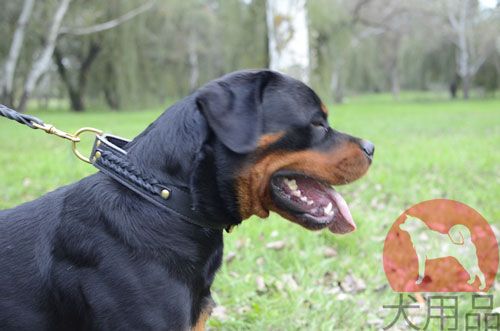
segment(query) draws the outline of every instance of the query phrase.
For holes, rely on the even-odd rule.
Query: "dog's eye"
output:
[[[319,121],[314,121],[310,123],[312,124],[310,125],[314,128],[312,129],[316,129],[320,128],[324,130],[325,132],[328,131],[328,127],[323,122]]]

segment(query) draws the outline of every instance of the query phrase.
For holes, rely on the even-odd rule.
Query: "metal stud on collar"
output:
[[[161,197],[165,199],[168,199],[170,196],[170,191],[166,189],[163,189],[161,192]]]

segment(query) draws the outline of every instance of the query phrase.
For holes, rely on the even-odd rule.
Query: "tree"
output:
[[[305,0],[267,0],[267,20],[269,49],[270,69],[277,70],[289,74],[307,83],[309,82],[310,74],[309,41],[307,22],[306,20],[307,12],[305,4]]]
[[[457,75],[462,79],[463,98],[468,100],[471,83],[473,78],[483,64],[495,50],[495,39],[498,26],[489,21],[488,16],[481,12],[477,1],[473,0],[447,0],[444,4],[444,8],[448,21],[451,32],[450,37],[456,48],[456,69]]]
[[[69,95],[71,109],[74,111],[83,111],[85,108],[83,98],[87,81],[87,79],[91,64],[95,60],[101,49],[100,45],[96,42],[91,41],[87,51],[84,54],[80,53],[76,55],[78,68],[77,79],[73,81],[70,76],[71,75],[68,71],[64,62],[64,57],[59,47],[56,47],[54,51],[54,57],[58,72],[63,83],[66,87]]]
[[[378,32],[382,31],[379,51],[383,53],[382,58],[384,66],[389,73],[392,89],[393,100],[397,100],[399,95],[400,87],[400,64],[401,46],[403,38],[414,32],[416,27],[425,13],[423,9],[426,6],[417,1],[381,0],[377,1],[369,0],[358,0],[353,11],[353,19],[355,23],[359,23]]]
[[[68,9],[71,0],[61,0],[59,5],[53,18],[51,26],[46,36],[46,40],[45,45],[41,51],[39,56],[33,64],[25,82],[24,89],[18,109],[18,111],[23,112],[40,76],[46,71],[50,63],[51,59],[56,43],[57,38],[62,21]]]
[[[108,21],[84,27],[61,27],[56,47],[54,50],[54,58],[60,78],[67,90],[70,101],[70,106],[73,111],[82,111],[85,109],[84,100],[84,95],[91,66],[94,62],[102,48],[100,38],[84,38],[89,35],[98,34],[117,27],[122,24],[151,9],[156,1],[150,0],[142,5],[131,10],[122,15]],[[72,71],[76,71],[76,75],[72,75]],[[72,66],[75,68],[68,68]]]
[[[119,17],[104,23],[82,28],[67,28],[61,27],[62,22],[69,8],[71,0],[61,0],[57,8],[47,34],[43,38],[45,44],[32,64],[27,76],[18,109],[21,112],[25,110],[26,105],[34,90],[39,79],[48,69],[51,63],[51,60],[57,45],[58,39],[61,35],[75,35],[80,36],[100,32],[114,28],[119,25],[152,8],[155,1],[151,0],[145,4]],[[78,79],[79,85],[76,87],[71,85],[66,68],[64,66],[63,56],[60,50],[57,50],[56,61],[61,78],[67,87],[73,110],[83,110],[83,105],[82,96],[88,70],[99,50],[99,48],[96,44],[92,44],[86,57],[80,61],[80,74]],[[22,42],[22,33],[30,12],[30,3],[26,0],[25,5],[26,13],[21,15],[18,31]],[[15,68],[15,61],[7,62],[12,73]],[[14,45],[19,45],[18,38],[13,40]],[[20,54],[17,46],[17,56]]]
[[[0,99],[6,100],[2,102],[9,106],[13,107],[13,85],[15,69],[21,50],[24,38],[26,25],[31,15],[34,5],[34,0],[25,0],[21,13],[18,20],[16,29],[13,36],[7,61],[5,63],[5,67],[2,80],[0,82]]]

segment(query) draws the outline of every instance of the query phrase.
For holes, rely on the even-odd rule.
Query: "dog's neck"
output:
[[[199,276],[193,271],[209,269],[210,274],[214,274],[220,265],[223,246],[223,234],[221,230],[206,229],[183,221],[173,214],[160,208],[154,208],[147,200],[138,200],[136,194],[130,190],[124,190],[120,184],[101,172],[82,180],[88,184],[84,186],[84,191],[80,189],[66,197],[69,206],[79,205],[85,212],[85,217],[104,225],[106,232],[131,249],[136,257],[147,260],[154,260],[170,269],[173,274],[180,279],[186,279]],[[97,210],[90,207],[96,205],[95,200],[106,202],[107,208]],[[171,268],[173,263],[177,263],[182,260],[182,264]],[[82,196],[89,198],[82,200]]]
[[[197,110],[192,96],[174,105],[166,111],[142,133],[133,140],[127,147],[130,160],[145,173],[151,175],[161,183],[175,185],[183,187],[190,191],[195,209],[201,212],[202,216],[211,222],[217,222],[221,224],[237,224],[241,222],[233,187],[227,180],[221,180],[218,167],[219,161],[216,156],[217,149],[225,147],[214,142],[214,138],[202,114]]]

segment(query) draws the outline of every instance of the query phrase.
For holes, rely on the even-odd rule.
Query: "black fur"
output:
[[[103,174],[97,173],[11,210],[0,211],[0,330],[183,330],[192,327],[210,299],[210,286],[221,263],[223,248],[222,231],[202,228],[187,222],[155,206]],[[292,128],[303,130],[303,135],[286,136],[280,148],[306,148],[318,139],[309,123],[319,120],[327,128],[326,116],[320,112],[320,99],[305,85],[288,77],[269,71],[242,71],[224,77],[207,85],[198,92],[172,106],[126,147],[133,163],[162,182],[184,186],[191,190],[195,207],[211,221],[241,223],[235,192],[235,180],[239,170],[248,160],[248,154],[255,148],[260,135]]]

